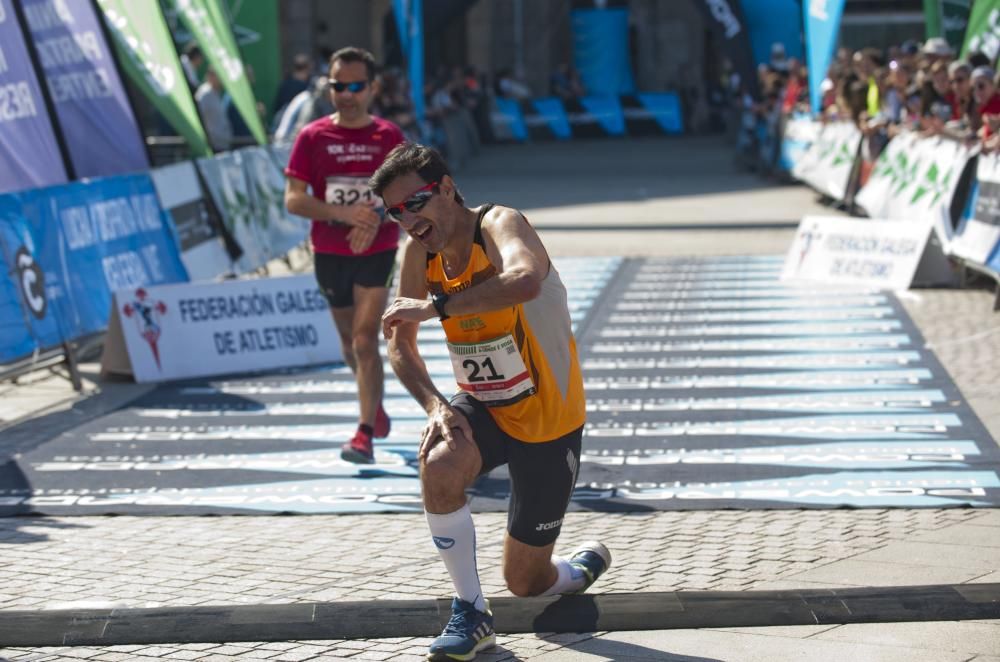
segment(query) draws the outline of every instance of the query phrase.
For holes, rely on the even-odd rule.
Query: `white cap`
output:
[[[921,51],[924,54],[943,57],[947,57],[953,55],[953,50],[945,39],[941,37],[934,37],[929,39],[925,42]]]

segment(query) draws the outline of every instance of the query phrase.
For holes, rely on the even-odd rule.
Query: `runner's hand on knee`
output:
[[[456,428],[464,437],[466,441],[473,442],[473,434],[471,426],[463,414],[449,405],[443,403],[434,407],[429,416],[429,420],[424,429],[418,453],[418,460],[426,460],[431,450],[441,439],[452,449],[457,449],[459,441],[455,433]]]

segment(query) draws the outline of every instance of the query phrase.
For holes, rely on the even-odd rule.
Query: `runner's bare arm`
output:
[[[417,338],[418,322],[395,320],[390,324],[387,319],[400,302],[413,300],[426,301],[428,293],[425,280],[426,252],[416,241],[409,238],[403,248],[397,297],[390,305],[383,317],[384,332],[388,342],[387,352],[391,365],[399,380],[428,413],[439,404],[448,402],[436,388],[417,349]]]
[[[313,196],[308,190],[308,183],[295,177],[286,176],[285,206],[290,213],[311,219],[340,222],[353,226],[366,227],[373,229],[377,227],[379,223],[378,215],[367,205],[360,204],[346,205],[335,205],[327,203]]]
[[[546,250],[536,232],[518,211],[505,207],[498,207],[484,219],[482,226],[488,256],[499,272],[496,276],[473,287],[450,296],[445,308],[447,315],[465,315],[501,309],[529,301],[538,296],[549,269],[549,258]]]

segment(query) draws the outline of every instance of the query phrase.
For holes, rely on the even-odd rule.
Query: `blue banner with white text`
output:
[[[845,0],[812,0],[803,3],[803,7],[807,50],[807,64],[809,76],[809,90],[811,107],[814,113],[818,113],[821,109],[822,94],[820,87],[828,71],[836,46]]]
[[[25,20],[32,37],[42,71],[47,82],[58,122],[66,144],[76,177],[100,177],[148,170],[149,165],[142,137],[93,7],[89,2],[64,2],[53,0],[22,0]]]
[[[628,10],[624,8],[607,8],[609,9],[575,10],[571,13],[574,47],[574,62],[587,93],[592,95],[613,96],[632,93],[635,89],[629,54],[629,39]]]
[[[67,175],[30,55],[11,0],[0,0],[0,165],[0,193],[67,182]]]
[[[0,346],[0,363],[25,355],[24,348],[46,349],[66,341],[106,329],[113,291],[189,280],[180,257],[177,242],[168,215],[161,209],[150,177],[144,174],[94,180],[0,196],[0,245],[7,272],[12,273],[22,312],[19,319],[27,331],[4,336]],[[10,308],[9,292],[0,289],[0,310]]]

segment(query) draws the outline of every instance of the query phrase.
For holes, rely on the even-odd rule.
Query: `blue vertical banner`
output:
[[[820,113],[822,96],[820,86],[827,74],[836,46],[845,0],[804,0],[803,4],[809,85],[811,107],[814,113]]]
[[[0,193],[67,182],[68,177],[27,46],[19,25],[11,0],[0,0],[0,165]]]
[[[75,174],[79,177],[99,177],[147,170],[149,165],[142,136],[92,4],[88,1],[66,2],[58,0],[22,0],[24,15],[50,95]]]
[[[401,48],[405,58],[409,51],[409,4],[408,0],[392,0],[394,16]]]
[[[423,5],[422,0],[393,0],[393,10],[404,56],[407,62],[408,72],[415,117],[421,126],[425,116],[424,85],[424,45],[423,22]]]
[[[616,96],[633,93],[635,89],[629,54],[628,8],[572,10],[571,15],[575,67],[579,71],[584,87],[589,95],[604,96]]]
[[[767,64],[771,58],[771,48],[776,42],[784,46],[786,57],[803,60],[803,44],[801,14],[802,0],[741,0],[749,34],[755,65]]]

